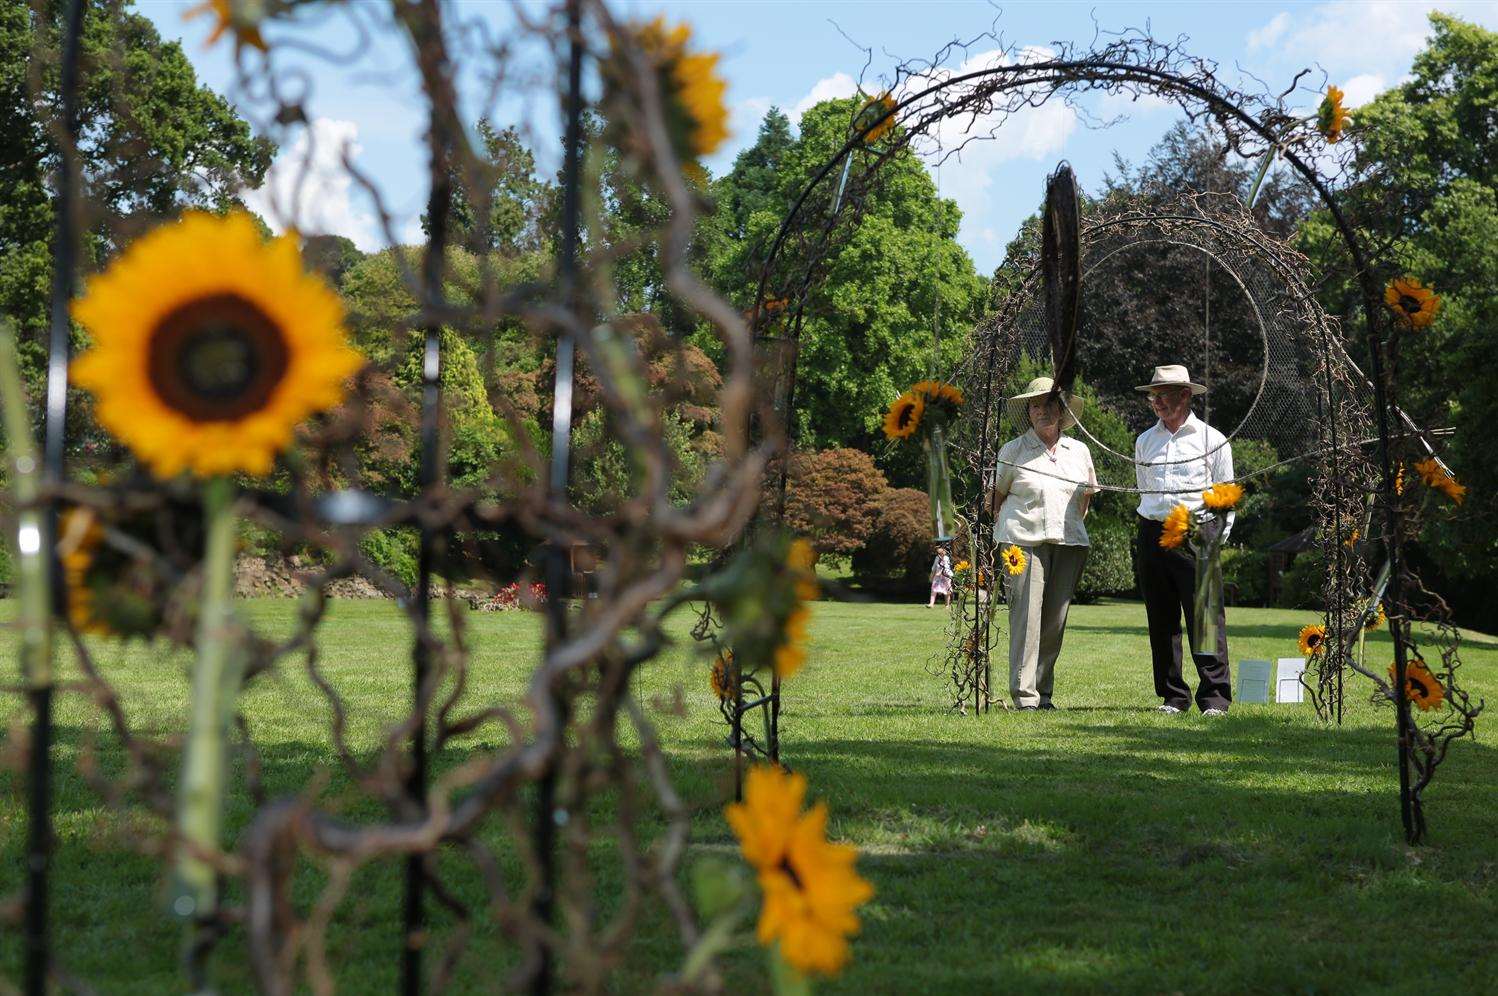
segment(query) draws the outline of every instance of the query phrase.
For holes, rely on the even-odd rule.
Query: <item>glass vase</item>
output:
[[[1195,557],[1195,578],[1193,631],[1196,637],[1193,654],[1215,657],[1220,636],[1219,623],[1224,613],[1224,594],[1221,561],[1222,540],[1225,524],[1220,517],[1215,517],[1200,528],[1192,547]]]
[[[944,425],[934,422],[928,426],[923,441],[927,456],[928,478],[928,493],[936,542],[949,542],[955,538],[958,519],[955,504],[953,500]]]

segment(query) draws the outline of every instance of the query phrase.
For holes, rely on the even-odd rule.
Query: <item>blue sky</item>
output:
[[[1187,52],[1215,60],[1229,83],[1244,71],[1281,90],[1299,69],[1309,67],[1346,90],[1353,106],[1404,78],[1427,33],[1426,14],[1436,8],[1498,30],[1498,2],[1442,3],[1339,0],[1320,2],[1008,3],[1001,8],[983,2],[810,2],[806,0],[676,0],[669,2],[632,1],[615,5],[625,17],[648,17],[660,12],[692,24],[698,44],[723,52],[734,136],[707,164],[717,173],[727,170],[738,150],[751,141],[765,109],[776,104],[792,117],[819,98],[851,94],[870,48],[869,86],[904,59],[930,57],[945,43],[996,28],[1005,42],[1044,48],[1061,39],[1086,46],[1096,31],[1147,26],[1158,39],[1185,36]],[[421,109],[404,44],[387,38],[369,49],[354,66],[336,66],[286,50],[277,56],[306,73],[311,130],[284,141],[279,174],[250,200],[276,224],[347,235],[368,250],[384,243],[371,199],[336,166],[340,150],[380,185],[396,236],[414,239],[425,192]],[[1124,112],[1129,120],[1103,130],[1087,128],[1066,106],[1053,104],[1010,121],[994,140],[969,146],[960,162],[948,160],[938,175],[942,194],[956,199],[965,214],[960,239],[984,273],[1000,262],[1006,242],[1040,200],[1044,177],[1062,157],[1072,163],[1085,187],[1096,188],[1116,152],[1138,161],[1176,118],[1176,110],[1159,104],[1117,104],[1094,108],[1109,117]],[[206,21],[183,21],[189,0],[136,0],[165,37],[181,39],[203,82],[229,93],[233,77],[232,45],[205,48]],[[537,79],[512,88],[521,96],[494,107],[496,117],[526,122],[545,163],[554,163],[557,110],[550,89]],[[350,50],[355,34],[344,14],[302,26],[267,31],[272,42],[295,35],[334,50]],[[461,0],[457,20],[483,22],[493,40],[504,38],[513,6],[505,0]],[[484,107],[482,81],[465,79],[466,109]],[[998,46],[981,40],[967,54],[975,59]],[[235,98],[253,122],[263,107]],[[292,182],[302,162],[310,164],[310,181]]]

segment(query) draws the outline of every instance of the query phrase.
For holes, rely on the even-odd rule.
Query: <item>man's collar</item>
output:
[[[1182,423],[1179,429],[1174,433],[1167,429],[1163,421],[1157,418],[1156,428],[1169,435],[1173,436],[1182,430],[1199,424],[1200,420],[1195,416],[1194,411],[1188,411],[1187,417]]]

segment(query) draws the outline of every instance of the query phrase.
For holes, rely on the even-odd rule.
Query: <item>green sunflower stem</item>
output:
[[[785,959],[778,942],[770,947],[768,953],[772,991],[777,996],[811,996],[814,990],[809,977],[798,970]]]
[[[1254,205],[1261,190],[1261,186],[1278,154],[1279,147],[1277,144],[1271,146],[1264,155],[1246,200],[1246,207],[1251,209]]]
[[[205,856],[219,850],[226,790],[229,730],[244,669],[244,652],[233,617],[232,597],[236,530],[233,481],[224,476],[208,480],[203,493],[206,545],[197,637],[197,655],[192,675],[190,713],[178,812],[179,854],[171,900],[172,912],[202,924],[217,908],[217,873]]]
[[[40,487],[41,467],[28,418],[16,344],[10,321],[0,321],[0,411],[6,436],[10,481],[14,506],[18,511],[14,537],[18,554],[16,579],[18,600],[19,658],[24,679],[33,690],[51,686],[50,551],[44,550],[42,540],[46,534],[43,511],[36,505]]]

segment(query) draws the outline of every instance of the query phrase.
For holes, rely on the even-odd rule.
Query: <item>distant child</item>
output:
[[[942,595],[944,605],[950,605],[953,577],[953,567],[947,547],[938,544],[936,556],[931,569],[929,607],[933,607],[938,594]]]

